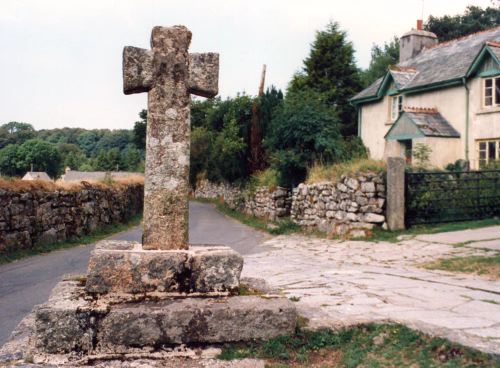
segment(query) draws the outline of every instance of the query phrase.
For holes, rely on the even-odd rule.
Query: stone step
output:
[[[237,292],[239,285],[239,280],[243,264],[243,257],[229,247],[216,245],[205,246],[201,245],[192,246],[187,250],[144,250],[141,244],[136,242],[106,240],[98,243],[90,258],[85,289],[87,293],[96,295],[129,293],[130,294],[142,294],[154,292],[170,293],[205,293],[216,292],[229,294]]]
[[[294,333],[296,324],[296,311],[293,303],[281,296],[260,296],[256,295],[209,298],[193,298],[169,299],[158,301],[144,301],[140,303],[126,303],[97,308],[94,302],[83,299],[85,289],[74,281],[62,281],[56,287],[47,303],[38,308],[35,314],[35,345],[38,350],[46,353],[55,354],[75,352],[102,352],[123,353],[132,348],[152,348],[180,344],[207,344],[266,339]]]

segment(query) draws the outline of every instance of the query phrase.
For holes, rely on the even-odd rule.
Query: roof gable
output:
[[[466,74],[467,77],[471,77],[480,74],[480,76],[484,76],[492,71],[500,71],[500,43],[487,42],[483,47],[474,60],[469,68]]]
[[[384,137],[388,140],[401,140],[423,137],[459,138],[460,134],[453,127],[436,109],[426,109],[410,108],[402,113]]]

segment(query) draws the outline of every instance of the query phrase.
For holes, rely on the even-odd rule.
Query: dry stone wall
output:
[[[266,187],[258,187],[253,194],[245,195],[244,206],[244,212],[247,214],[269,219],[273,221],[290,215],[291,203],[291,192],[285,188],[279,187],[272,190]]]
[[[142,211],[144,188],[142,184],[131,184],[118,187],[94,187],[90,185],[77,190],[48,190],[36,189],[21,191],[0,189],[0,252],[8,249],[17,248],[28,249],[40,245],[61,241],[88,233],[100,226],[115,223],[123,222]]]
[[[301,184],[293,190],[291,217],[294,222],[305,227],[316,228],[324,232],[335,235],[357,237],[365,236],[366,232],[385,223],[385,191],[384,174],[366,173],[352,177],[344,176],[337,182],[329,182],[314,184]]]
[[[266,187],[257,187],[253,193],[245,193],[241,188],[225,183],[214,183],[204,180],[197,184],[194,194],[195,198],[216,199],[222,199],[230,208],[239,210],[249,215],[274,220],[290,215],[291,201],[291,191],[280,187],[274,189],[270,189]]]

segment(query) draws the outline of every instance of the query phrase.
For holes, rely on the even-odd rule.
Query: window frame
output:
[[[491,162],[500,161],[500,138],[496,138],[492,139],[482,139],[477,141],[477,156],[478,160],[479,168],[486,166]],[[490,157],[490,146],[491,142],[495,144],[494,151],[494,157],[492,160]],[[481,153],[484,153],[484,158],[481,158]],[[480,147],[484,144],[484,148]]]
[[[496,76],[483,79],[482,90],[482,96],[483,108],[491,108],[500,107],[500,76]],[[487,98],[492,100],[490,105],[486,103]],[[491,82],[491,86],[487,88],[487,82]],[[491,94],[487,97],[487,90],[489,90]],[[497,90],[498,87],[498,92]]]
[[[403,100],[403,95],[394,95],[396,96],[391,96],[389,108],[389,112],[390,122],[393,123],[397,120],[403,110],[403,104],[404,98]]]

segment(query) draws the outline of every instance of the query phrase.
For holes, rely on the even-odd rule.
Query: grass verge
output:
[[[379,228],[375,228],[372,233],[372,236],[367,240],[374,241],[398,242],[398,236],[409,236],[411,237],[424,234],[431,234],[480,228],[497,225],[500,225],[500,219],[497,218],[481,220],[437,224],[431,225],[417,225],[405,230],[397,231],[387,231]]]
[[[427,269],[436,270],[443,270],[451,272],[456,272],[471,273],[488,277],[496,280],[500,280],[500,253],[493,256],[478,256],[456,257],[439,259],[430,263],[425,264],[423,267]]]
[[[294,223],[289,219],[274,221],[270,221],[253,216],[250,216],[236,210],[232,209],[225,203],[215,199],[207,199],[198,198],[194,199],[197,202],[214,204],[219,212],[225,215],[235,219],[240,222],[251,227],[267,232],[273,235],[280,235],[301,232],[300,226]]]
[[[128,222],[124,223],[108,225],[99,228],[90,234],[75,238],[62,242],[54,243],[28,249],[11,249],[0,252],[0,264],[8,263],[26,257],[44,253],[47,253],[55,250],[64,249],[80,245],[90,244],[114,234],[128,229],[133,226],[139,225],[142,219],[142,214],[133,217]]]
[[[264,342],[256,342],[248,344],[232,344],[224,347],[219,359],[230,360],[246,358],[258,358],[267,360],[267,367],[277,368],[282,367],[498,367],[500,363],[498,359],[468,348],[455,344],[443,339],[430,337],[398,324],[389,324],[379,325],[371,324],[337,331],[325,330],[312,332],[299,330],[295,335],[275,338]]]

